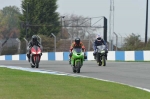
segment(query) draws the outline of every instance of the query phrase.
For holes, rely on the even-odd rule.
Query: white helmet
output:
[[[97,40],[101,40],[102,39],[100,35],[98,34],[96,38]]]

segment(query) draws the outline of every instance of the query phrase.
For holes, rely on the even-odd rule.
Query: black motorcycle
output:
[[[106,66],[106,46],[104,45],[99,45],[101,46],[97,46],[96,55],[96,57],[95,57],[98,64],[98,66]]]

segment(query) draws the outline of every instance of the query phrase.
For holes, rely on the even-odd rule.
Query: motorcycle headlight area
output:
[[[84,55],[84,53],[77,53],[74,55],[79,56]]]
[[[40,51],[37,53],[40,54],[42,52]]]
[[[102,50],[101,53],[105,53],[105,50]]]
[[[98,50],[98,53],[105,53],[105,50]]]
[[[32,54],[41,54],[40,50],[39,52],[35,53],[37,52],[32,52]]]
[[[36,54],[36,52],[32,52],[32,54]]]

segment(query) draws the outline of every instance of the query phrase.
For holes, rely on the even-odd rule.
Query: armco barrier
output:
[[[109,51],[108,56],[108,60],[115,61],[150,61],[150,51]],[[47,52],[43,53],[43,54],[41,58],[41,60],[45,60],[60,61],[68,61],[69,59],[69,52]],[[0,60],[27,60],[26,54],[21,54],[17,55],[6,55],[0,56]],[[94,60],[93,53],[92,51],[88,51],[90,52],[86,52],[87,56],[87,60]]]

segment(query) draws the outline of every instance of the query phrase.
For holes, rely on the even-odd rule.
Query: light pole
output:
[[[145,32],[145,46],[147,43],[147,37],[148,25],[148,0],[147,0],[146,5],[146,19]]]
[[[63,32],[63,28],[62,19],[66,17],[64,16],[59,17],[61,18],[61,37],[62,39]]]
[[[27,35],[28,23],[28,6],[29,2],[27,2],[27,6],[26,11],[27,9],[26,18],[26,37],[27,39]]]
[[[109,50],[113,50],[112,47],[113,49],[112,45],[113,47],[113,39],[112,35],[114,34],[112,34],[114,31],[114,0],[110,0],[110,8],[109,21]]]

